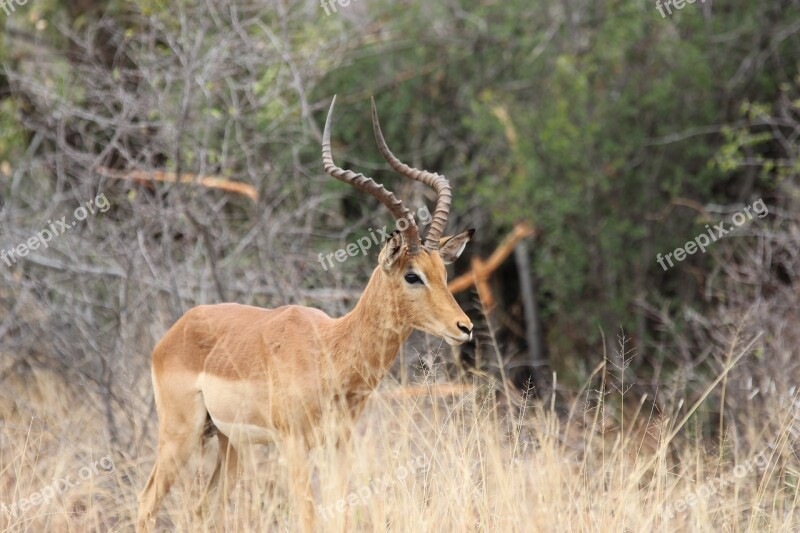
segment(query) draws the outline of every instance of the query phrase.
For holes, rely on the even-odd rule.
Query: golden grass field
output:
[[[352,439],[351,469],[346,469],[323,447],[312,451],[319,531],[495,531],[800,531],[797,513],[799,462],[791,450],[800,431],[800,401],[787,397],[731,420],[704,422],[695,404],[677,401],[671,412],[657,413],[647,398],[626,397],[624,383],[616,382],[610,365],[600,364],[584,388],[510,406],[487,381],[440,397],[399,392],[398,385],[388,378],[372,397]],[[100,404],[78,383],[64,383],[58,375],[34,372],[27,381],[9,380],[0,393],[3,430],[0,445],[0,531],[132,531],[136,512],[136,498],[153,464],[156,426],[148,405],[130,406],[130,425],[141,430],[140,443],[128,450],[114,449]],[[156,524],[159,531],[297,531],[297,512],[288,497],[285,465],[270,447],[253,448],[241,457],[246,473],[233,490],[224,514],[204,518],[193,511],[209,472],[216,442],[206,448],[203,461],[198,453],[165,501]],[[335,489],[337,476],[350,475],[346,499]],[[732,347],[729,367],[746,354],[747,346]],[[725,386],[724,372],[705,386],[709,393]],[[724,439],[707,437],[717,422],[727,428]],[[692,400],[703,406],[703,397]]]

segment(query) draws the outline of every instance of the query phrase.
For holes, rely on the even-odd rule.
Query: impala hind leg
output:
[[[215,501],[216,499],[215,511],[219,512],[221,518],[224,517],[224,513],[229,496],[239,477],[238,464],[238,454],[235,448],[231,445],[227,436],[217,430],[216,434],[218,441],[218,451],[215,466],[205,491],[199,503],[196,511],[201,514],[208,504],[209,496],[212,492],[216,491]],[[220,482],[221,475],[225,478]]]
[[[154,520],[161,503],[194,449],[200,445],[207,413],[200,392],[196,390],[179,391],[177,387],[159,387],[157,398],[157,409],[159,417],[158,452],[152,472],[139,498],[139,505],[137,521],[137,530],[141,532],[149,531],[150,525]]]

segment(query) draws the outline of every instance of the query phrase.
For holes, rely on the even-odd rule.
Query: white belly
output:
[[[278,436],[277,431],[271,426],[270,397],[263,384],[243,381],[230,381],[213,375],[202,373],[198,379],[205,405],[214,424],[235,446],[248,443],[263,444],[274,442]]]
[[[227,422],[215,420],[212,415],[212,420],[217,428],[230,440],[234,447],[238,448],[244,445],[256,444],[261,445],[273,443],[277,441],[278,433],[274,430],[260,426],[246,423]]]

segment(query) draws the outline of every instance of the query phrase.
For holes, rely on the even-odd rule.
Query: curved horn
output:
[[[430,226],[425,239],[425,245],[428,249],[437,250],[439,241],[447,223],[452,197],[451,188],[447,179],[441,175],[410,167],[399,160],[389,149],[384,138],[380,127],[374,98],[372,98],[372,113],[373,125],[376,141],[383,156],[393,169],[400,174],[413,180],[419,181],[433,188],[437,194],[436,206]]]
[[[334,96],[327,116],[323,134],[322,147],[322,153],[323,169],[327,174],[375,197],[389,210],[397,221],[398,227],[402,233],[408,247],[407,255],[415,255],[419,253],[420,247],[420,240],[418,230],[413,215],[393,193],[388,190],[381,184],[376,183],[373,179],[362,174],[343,169],[335,165],[332,157],[330,135],[332,117],[336,96]],[[405,221],[405,228],[401,228],[401,220]]]

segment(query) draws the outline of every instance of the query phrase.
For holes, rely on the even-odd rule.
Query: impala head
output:
[[[400,316],[412,327],[442,338],[451,345],[456,345],[472,339],[473,324],[458,305],[447,286],[447,275],[445,265],[453,262],[458,258],[475,231],[471,229],[454,236],[442,238],[439,248],[433,251],[423,246],[418,254],[410,255],[402,233],[396,232],[387,242],[379,257],[380,273]]]
[[[372,102],[372,114],[375,136],[381,153],[393,169],[403,176],[424,183],[437,192],[436,208],[423,245],[420,239],[419,232],[412,214],[395,195],[369,177],[336,167],[331,156],[330,133],[335,96],[326,119],[322,145],[323,169],[330,175],[376,197],[392,213],[400,230],[393,233],[380,254],[378,275],[382,277],[382,286],[388,291],[387,302],[394,302],[397,319],[412,327],[442,338],[453,346],[472,339],[473,324],[456,302],[447,286],[446,266],[458,258],[475,231],[471,229],[451,237],[441,237],[447,223],[452,195],[448,180],[443,176],[410,167],[398,160],[389,149],[381,132],[374,100]]]

